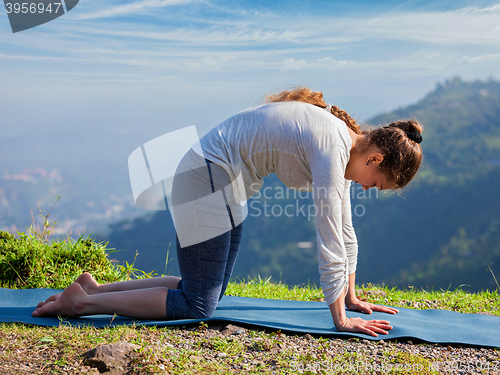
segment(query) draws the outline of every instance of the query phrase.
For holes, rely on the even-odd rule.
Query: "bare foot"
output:
[[[48,298],[47,298],[45,302],[42,302],[38,303],[37,308],[39,308],[43,306],[45,304],[49,302],[54,301],[58,299],[62,293],[58,293],[58,294],[53,295]]]
[[[86,272],[83,272],[76,280],[76,282],[80,284],[85,292],[89,295],[96,294],[98,293],[98,289],[99,285],[95,279],[94,279],[90,273]]]
[[[47,316],[54,316],[77,317],[83,315],[83,303],[88,296],[80,284],[75,282],[69,286],[54,300],[46,302],[40,307],[33,311],[32,316],[36,317]]]
[[[82,288],[88,295],[97,294],[99,285],[95,279],[94,279],[90,273],[84,272],[77,278],[75,282],[79,283],[82,287]],[[37,308],[41,308],[44,305],[49,302],[56,301],[60,297],[62,293],[58,293],[49,297],[46,301],[38,303]]]

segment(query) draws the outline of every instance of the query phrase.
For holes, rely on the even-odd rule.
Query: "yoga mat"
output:
[[[394,315],[375,312],[369,315],[350,311],[346,312],[348,317],[360,317],[367,320],[376,319],[389,320],[393,328],[388,335],[371,336],[364,334],[347,333],[336,331],[329,309],[325,302],[313,302],[274,300],[228,296],[222,298],[217,309],[211,318],[202,320],[186,319],[171,321],[137,320],[117,316],[99,315],[70,319],[46,318],[34,317],[30,316],[38,302],[42,301],[61,290],[39,289],[16,290],[0,289],[0,322],[19,322],[42,326],[57,326],[61,324],[69,324],[75,326],[84,326],[107,327],[117,325],[172,326],[186,326],[201,322],[224,322],[248,326],[273,329],[291,333],[320,335],[324,337],[357,337],[371,340],[412,338],[431,343],[448,344],[459,344],[484,347],[500,347],[500,317],[477,314],[467,314],[443,310],[416,310],[398,307],[399,313]]]

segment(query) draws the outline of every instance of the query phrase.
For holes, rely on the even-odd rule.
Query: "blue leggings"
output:
[[[233,229],[211,239],[192,245],[184,247],[180,246],[178,237],[176,236],[177,255],[181,276],[181,280],[176,289],[169,289],[166,302],[167,320],[180,319],[204,319],[210,317],[214,312],[228,285],[240,245],[242,229],[242,222],[238,226],[234,225],[229,207],[226,205]],[[195,186],[205,186],[214,193],[220,186],[226,186],[229,181],[229,176],[221,167],[205,159],[207,174],[202,171],[192,172],[174,178],[172,196],[185,195],[186,190]],[[203,188],[197,188],[197,194],[205,195],[208,191]]]

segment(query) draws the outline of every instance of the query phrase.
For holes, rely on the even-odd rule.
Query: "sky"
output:
[[[81,183],[74,182],[73,189],[81,188],[84,195],[90,181],[103,180],[102,175],[117,176],[115,181],[104,181],[110,191],[131,193],[128,177],[127,158],[138,146],[169,132],[195,124],[200,136],[235,113],[262,102],[265,95],[298,86],[307,86],[314,90],[323,92],[326,102],[344,109],[359,122],[416,102],[441,83],[456,76],[466,80],[500,80],[500,2],[487,0],[381,1],[183,0],[82,0],[70,12],[50,22],[28,30],[12,33],[7,14],[0,11],[0,173],[17,173],[25,166],[60,170],[64,180],[68,168],[81,175]]]
[[[156,0],[122,1],[83,0],[69,13],[44,25],[13,34],[6,13],[0,16],[0,107],[2,132],[5,136],[22,128],[34,133],[53,129],[76,128],[131,132],[140,129],[145,138],[190,125],[196,125],[202,134],[234,113],[261,102],[266,93],[304,85],[324,93],[326,101],[346,110],[359,121],[415,102],[435,87],[436,83],[457,76],[466,80],[500,78],[500,3],[493,1],[276,1]]]

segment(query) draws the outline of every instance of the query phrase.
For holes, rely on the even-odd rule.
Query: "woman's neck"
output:
[[[351,156],[360,152],[359,151],[365,148],[364,146],[365,139],[363,135],[356,134],[351,128],[347,127],[349,132],[349,134],[352,140],[352,146],[350,150],[350,151]]]

